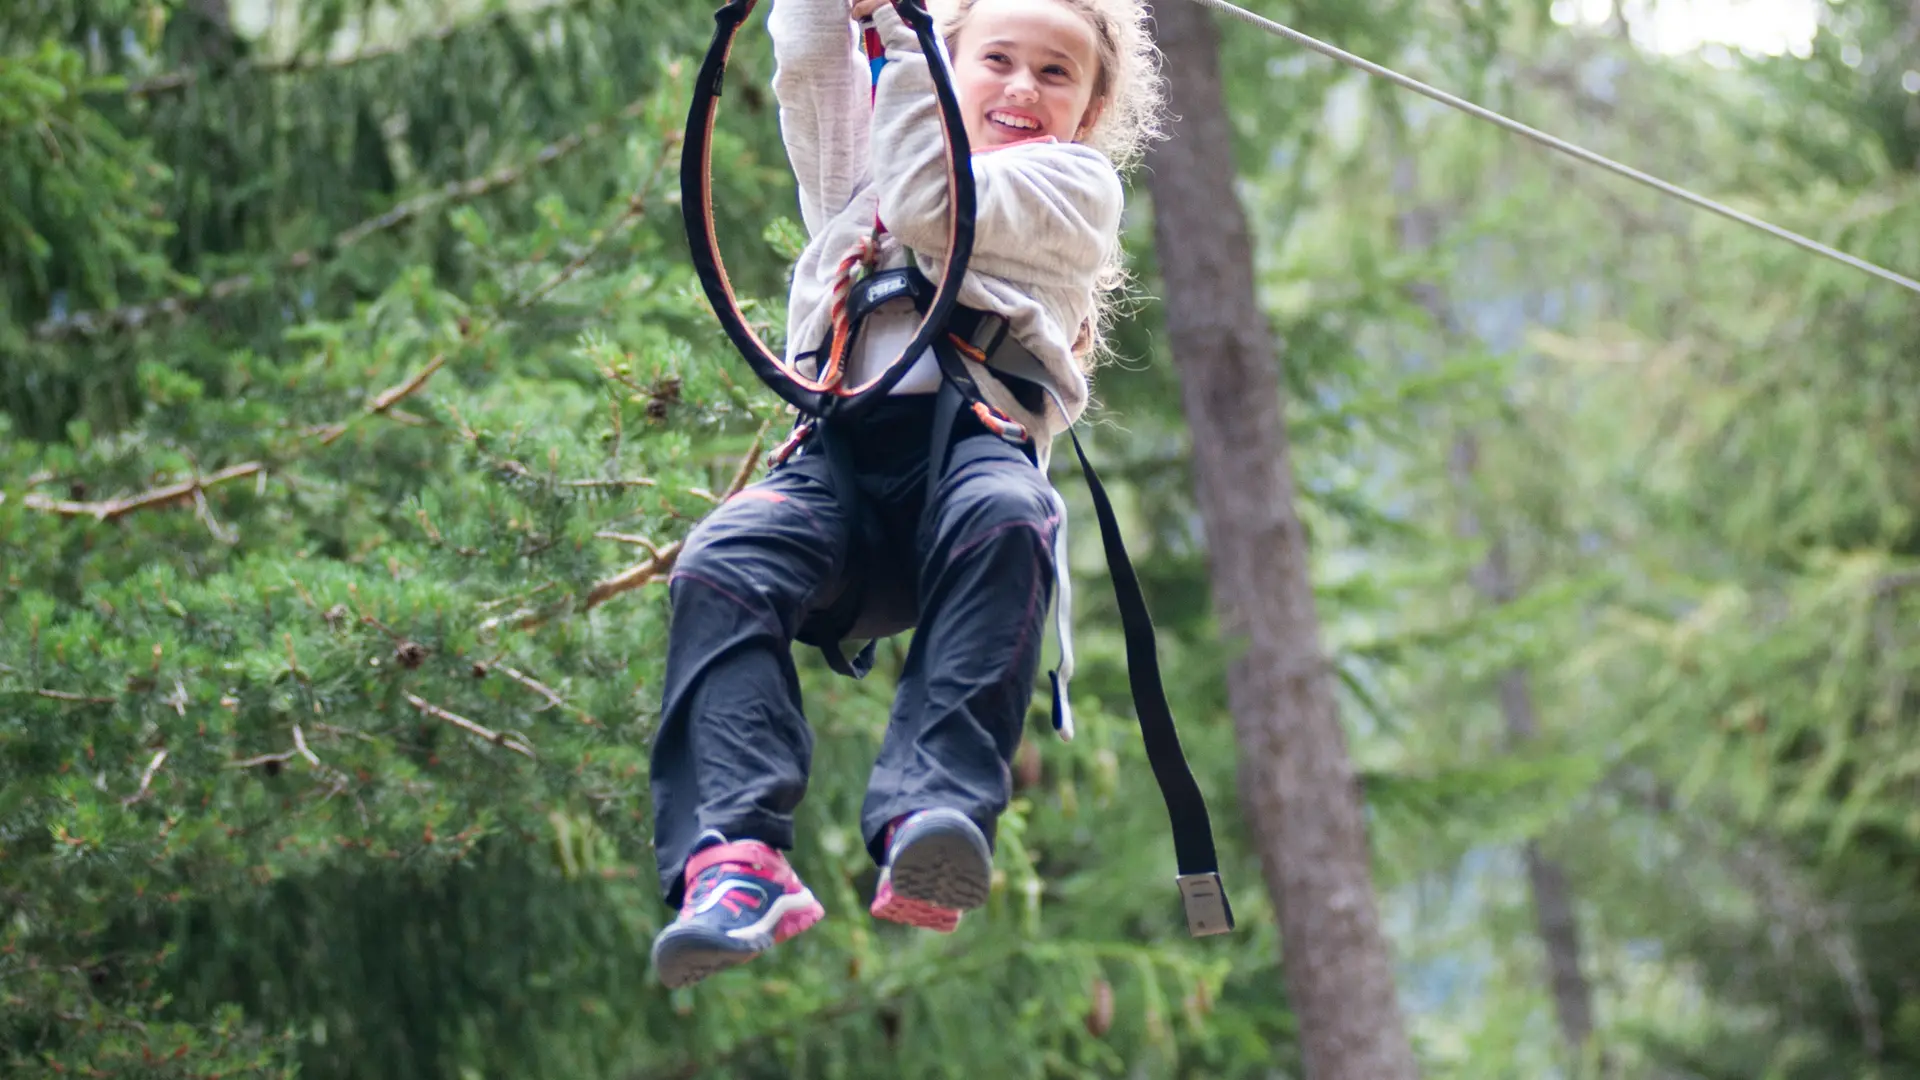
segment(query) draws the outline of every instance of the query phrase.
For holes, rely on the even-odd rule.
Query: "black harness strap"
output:
[[[833,477],[836,497],[844,515],[857,536],[864,528],[857,477],[846,441],[837,425],[823,423],[816,428],[813,438],[826,458]],[[871,671],[876,653],[877,639],[871,640],[851,659],[847,658],[842,647],[843,631],[835,641],[822,640],[816,645],[830,669],[836,673],[857,680],[863,680]],[[855,613],[851,611],[839,614],[850,625]]]
[[[951,451],[955,424],[963,402],[959,391],[952,383],[944,381],[935,397],[934,413],[931,425],[931,441],[927,466],[926,489],[923,513],[931,513],[935,505],[939,485],[944,480]]]
[[[1129,682],[1146,753],[1170,817],[1179,873],[1177,880],[1192,937],[1231,932],[1235,919],[1221,879],[1204,796],[1186,761],[1160,676],[1154,627],[1109,498],[1072,425],[1066,428],[1079,460],[1096,514],[1121,620],[1127,656]],[[1056,713],[1060,709],[1058,677],[1054,679]]]

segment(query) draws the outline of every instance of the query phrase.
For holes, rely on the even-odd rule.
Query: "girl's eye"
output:
[[[1063,67],[1058,65],[1053,65],[1044,69],[1044,73],[1050,76],[1065,78],[1070,77],[1070,73]]]
[[[1003,64],[1011,62],[1006,54],[999,52],[990,52],[983,57],[991,63]]]

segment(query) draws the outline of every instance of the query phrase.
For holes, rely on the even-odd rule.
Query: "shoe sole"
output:
[[[992,887],[992,856],[983,836],[972,822],[957,814],[944,815],[915,823],[893,853],[888,870],[895,904],[916,902],[953,911],[973,910],[985,905]]]
[[[951,934],[957,931],[962,915],[960,911],[901,896],[891,890],[889,880],[883,875],[880,889],[869,911],[874,917],[944,934]]]
[[[687,987],[726,970],[747,963],[776,944],[784,942],[812,926],[824,916],[824,909],[808,890],[784,896],[776,902],[766,921],[774,923],[772,934],[762,930],[719,932],[701,927],[677,924],[664,929],[653,945],[651,959],[657,977],[669,990]]]
[[[702,937],[698,939],[691,933],[661,938],[653,951],[652,963],[659,981],[669,989],[678,989],[693,985],[709,977],[752,960],[763,950],[741,949],[739,943]]]

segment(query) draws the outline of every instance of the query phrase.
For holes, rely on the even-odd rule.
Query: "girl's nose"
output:
[[[1037,87],[1029,74],[1022,72],[1017,72],[1010,79],[1007,86],[1008,96],[1014,100],[1030,102],[1038,99]]]

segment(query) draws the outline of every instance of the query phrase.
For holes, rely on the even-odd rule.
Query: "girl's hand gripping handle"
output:
[[[852,0],[850,12],[853,19],[861,28],[864,48],[870,67],[872,81],[877,85],[881,71],[885,64],[884,46],[873,19],[873,13],[892,0]]]

